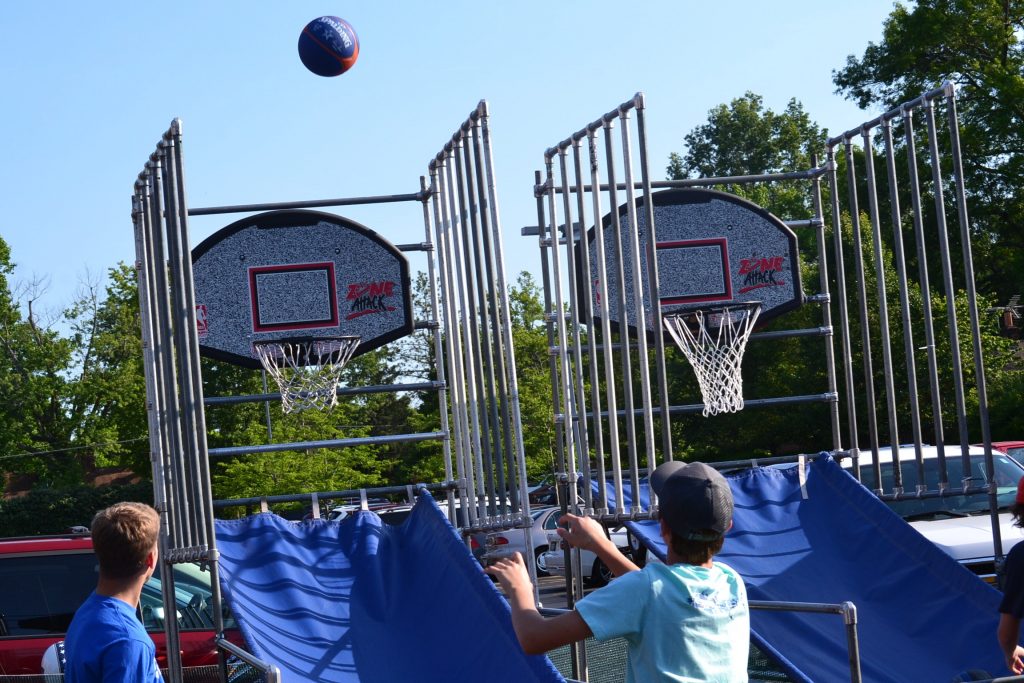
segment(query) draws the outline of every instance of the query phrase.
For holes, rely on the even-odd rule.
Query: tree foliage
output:
[[[862,56],[849,55],[845,66],[832,73],[837,90],[863,107],[892,108],[948,81],[957,85],[962,155],[977,270],[976,276],[982,291],[991,292],[1000,302],[1023,289],[1024,281],[1024,128],[1024,3],[1017,0],[920,0],[912,5],[897,4],[883,25],[881,42],[868,44]]]
[[[777,113],[765,107],[762,96],[749,91],[727,104],[721,104],[709,111],[708,120],[685,135],[686,153],[671,153],[666,173],[670,179],[676,179],[785,173],[813,168],[812,157],[823,148],[825,133],[810,117],[800,102],[792,98],[783,112]],[[804,188],[791,183],[728,184],[724,189],[764,206],[772,207],[776,214],[786,219],[809,218],[810,197]]]

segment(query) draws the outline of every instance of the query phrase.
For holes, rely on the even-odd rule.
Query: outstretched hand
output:
[[[560,518],[559,523],[565,524],[566,528],[559,527],[555,530],[563,540],[573,547],[590,550],[597,553],[599,547],[607,538],[603,527],[594,519],[567,513]]]
[[[496,563],[486,568],[485,572],[493,576],[498,580],[506,594],[510,595],[521,588],[532,592],[530,576],[522,556],[518,551],[510,556],[499,559]]]

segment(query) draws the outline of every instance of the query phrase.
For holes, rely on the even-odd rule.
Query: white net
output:
[[[359,345],[360,337],[346,336],[257,342],[253,344],[264,368],[277,384],[281,393],[282,409],[285,413],[299,412],[308,409],[329,410],[337,404],[337,388],[341,372]]]
[[[760,304],[755,302],[731,307],[703,310],[665,316],[663,320],[665,327],[680,348],[695,371],[704,401],[703,416],[740,411],[744,405],[742,389],[742,360],[747,342],[760,312]]]

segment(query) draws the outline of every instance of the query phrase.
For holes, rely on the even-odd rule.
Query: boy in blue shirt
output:
[[[143,586],[157,567],[160,520],[156,509],[141,503],[119,503],[97,513],[91,525],[92,542],[99,566],[99,577],[96,589],[75,613],[65,638],[66,656],[65,683],[155,683],[163,680],[156,662],[154,644],[137,617],[136,610]]]
[[[659,498],[660,533],[667,545],[667,563],[650,563],[642,570],[618,551],[595,520],[570,514],[562,517],[569,529],[557,529],[560,536],[572,546],[593,550],[618,579],[578,601],[573,611],[547,619],[535,608],[529,575],[520,554],[501,560],[487,570],[499,580],[510,602],[514,630],[526,654],[537,654],[591,636],[601,640],[623,636],[630,646],[626,683],[657,681],[746,682],[749,641],[749,618],[745,586],[736,571],[714,560],[732,523],[733,502],[730,488],[720,473],[705,464],[675,461],[661,464],[650,477],[650,485]]]

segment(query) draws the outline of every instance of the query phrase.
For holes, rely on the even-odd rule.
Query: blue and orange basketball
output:
[[[320,76],[331,77],[343,74],[355,64],[359,54],[359,43],[357,35],[351,25],[339,17],[331,16],[322,16],[308,23],[301,33],[298,44],[299,56],[304,65],[312,72]]]

